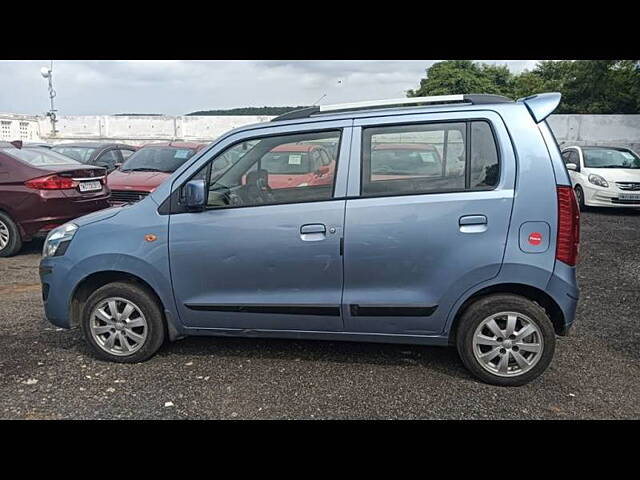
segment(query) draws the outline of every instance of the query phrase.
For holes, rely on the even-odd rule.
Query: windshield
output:
[[[591,168],[623,168],[636,169],[640,168],[640,158],[636,154],[629,150],[624,149],[602,148],[583,148],[584,161],[585,167]]]
[[[301,152],[268,152],[261,160],[261,168],[266,169],[271,174],[304,174],[312,171],[310,159],[307,152]]]
[[[417,175],[441,175],[442,165],[437,152],[428,150],[422,151],[383,149],[385,150],[373,150],[371,155],[371,174],[378,174]]]
[[[144,147],[130,156],[128,160],[122,166],[121,171],[155,171],[171,173],[178,169],[186,160],[193,156],[196,152],[190,149],[183,149],[168,147]]]
[[[76,165],[81,163],[66,156],[50,150],[37,147],[30,148],[24,148],[20,149],[16,148],[2,148],[1,151],[15,158],[34,166],[43,166],[52,165],[71,164]]]
[[[71,147],[57,146],[52,148],[53,151],[57,152],[75,160],[82,163],[87,163],[90,159],[92,154],[95,150],[95,148],[83,147]]]

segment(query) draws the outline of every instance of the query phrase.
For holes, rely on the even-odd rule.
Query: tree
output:
[[[606,114],[621,113],[640,113],[640,71],[637,60],[615,60],[543,61],[538,63],[534,69],[513,75],[506,67],[475,63],[467,60],[455,60],[436,63],[426,70],[426,77],[420,80],[420,88],[406,92],[408,96],[421,96],[450,94],[483,93],[499,94],[515,99],[543,92],[556,91],[562,93],[562,100],[556,112],[561,113]]]
[[[453,60],[435,63],[427,69],[425,78],[421,79],[419,88],[406,92],[409,97],[436,95],[482,93],[506,95],[511,93],[509,85],[512,81],[512,75],[507,67],[480,64],[467,60]]]

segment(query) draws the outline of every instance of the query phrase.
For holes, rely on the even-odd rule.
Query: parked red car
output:
[[[335,169],[335,162],[326,148],[320,144],[284,144],[276,147],[264,156],[261,161],[261,168],[268,171],[268,184],[272,189],[299,187],[300,186],[328,185],[332,183]]]
[[[44,236],[52,229],[74,218],[108,207],[109,189],[106,185],[106,170],[101,167],[83,164],[51,150],[39,147],[23,147],[22,142],[0,142],[0,257],[7,257],[15,254],[21,249],[22,243],[38,236]]]
[[[442,176],[442,159],[437,149],[432,144],[412,143],[379,143],[372,146],[371,155],[371,178],[376,181],[401,179],[409,177]]]
[[[144,198],[153,191],[188,159],[200,150],[206,146],[206,144],[178,142],[147,144],[130,156],[126,162],[118,169],[110,173],[106,179],[111,190],[111,205],[118,205],[135,202]]]

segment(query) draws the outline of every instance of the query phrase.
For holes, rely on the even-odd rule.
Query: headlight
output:
[[[78,228],[78,226],[72,223],[68,223],[54,229],[48,234],[43,247],[43,257],[56,256],[64,255],[74,235]]]
[[[599,175],[595,174],[590,174],[588,177],[589,182],[595,185],[603,187],[609,187],[609,185],[605,179]]]

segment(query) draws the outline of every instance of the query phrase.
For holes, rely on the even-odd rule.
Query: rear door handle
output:
[[[459,223],[460,226],[467,225],[487,225],[487,217],[484,215],[470,215],[461,217],[460,216]]]
[[[461,233],[480,233],[486,231],[488,222],[486,215],[469,215],[467,216],[463,216],[459,218],[459,225]]]
[[[314,241],[323,240],[326,236],[326,226],[323,224],[305,224],[300,227],[300,236],[303,241]]]

